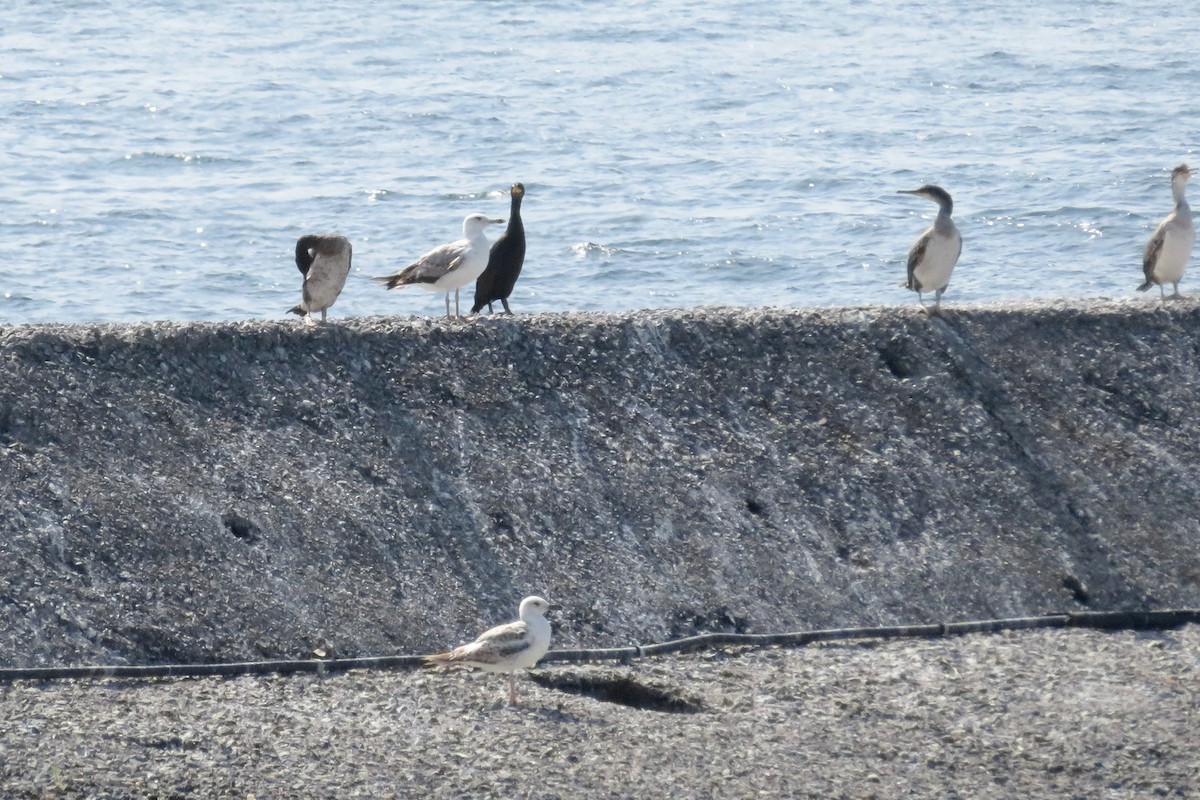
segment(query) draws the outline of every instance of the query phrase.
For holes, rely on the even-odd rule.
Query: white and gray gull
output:
[[[952,219],[953,202],[950,194],[939,186],[928,184],[914,190],[900,190],[900,193],[916,195],[930,200],[939,204],[939,211],[932,225],[921,234],[912,246],[908,254],[906,287],[917,292],[923,306],[923,292],[935,292],[935,311],[940,309],[940,299],[948,285],[962,250],[962,238]]]
[[[308,323],[314,323],[312,315],[319,310],[322,322],[326,321],[327,311],[341,293],[351,266],[352,246],[345,237],[333,234],[321,235],[304,235],[297,240],[295,251],[295,259],[297,267],[303,276],[301,303],[290,309],[289,313],[300,315]]]
[[[489,225],[503,223],[504,219],[492,219],[481,213],[473,213],[464,218],[462,225],[463,239],[442,245],[426,253],[401,271],[392,275],[372,278],[390,289],[411,285],[417,285],[432,291],[446,292],[446,316],[451,319],[449,294],[453,290],[455,297],[455,317],[461,317],[459,306],[460,288],[475,281],[488,265],[489,243],[483,232]]]
[[[1156,228],[1145,248],[1143,259],[1144,282],[1136,288],[1140,291],[1145,291],[1155,284],[1159,285],[1161,296],[1165,299],[1165,284],[1172,284],[1174,291],[1172,297],[1179,297],[1178,285],[1184,274],[1194,243],[1196,234],[1192,213],[1185,196],[1186,183],[1195,172],[1182,163],[1172,171],[1171,180],[1174,208]]]
[[[548,652],[551,639],[551,626],[545,615],[549,610],[561,608],[538,596],[528,596],[521,601],[518,612],[519,620],[491,628],[482,634],[474,641],[447,652],[425,657],[428,666],[443,666],[462,665],[475,667],[490,672],[506,672],[509,677],[509,699],[514,706],[518,704],[514,672],[534,666]]]

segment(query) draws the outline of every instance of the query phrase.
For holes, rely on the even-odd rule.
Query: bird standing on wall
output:
[[[508,299],[520,274],[524,262],[526,246],[524,228],[520,214],[521,204],[525,191],[523,184],[516,183],[511,186],[511,208],[507,229],[492,245],[489,259],[486,269],[476,282],[472,314],[478,313],[485,304],[492,311],[492,303],[498,300],[502,303],[505,313],[511,315]]]
[[[1140,291],[1146,291],[1154,284],[1159,285],[1161,296],[1165,299],[1165,284],[1171,283],[1174,290],[1172,298],[1180,297],[1178,284],[1182,278],[1193,247],[1196,235],[1192,213],[1185,197],[1186,184],[1191,175],[1197,172],[1182,164],[1173,169],[1171,180],[1174,208],[1155,230],[1145,248],[1143,259],[1144,282],[1136,288]]]
[[[551,626],[545,615],[549,610],[561,608],[538,596],[530,596],[523,599],[519,607],[519,620],[489,629],[472,642],[445,653],[428,656],[425,660],[428,666],[462,665],[475,667],[490,672],[508,672],[510,703],[518,705],[514,672],[534,666],[548,651],[551,639]]]
[[[940,299],[948,285],[962,250],[962,238],[952,219],[953,202],[950,194],[937,185],[926,185],[914,190],[900,190],[900,193],[916,195],[930,200],[939,204],[939,211],[934,223],[920,235],[909,251],[907,266],[907,288],[918,293],[919,300],[923,305],[923,292],[935,292],[935,312],[940,309]]]
[[[344,236],[329,234],[301,236],[297,241],[295,251],[296,264],[304,279],[302,287],[302,302],[288,311],[306,318],[307,323],[315,323],[312,314],[319,310],[322,322],[326,321],[328,308],[332,305],[341,293],[351,266],[352,246]]]
[[[489,253],[489,243],[483,232],[489,225],[503,223],[504,219],[492,219],[481,213],[473,213],[464,218],[462,226],[463,239],[442,245],[426,253],[395,275],[372,278],[390,289],[410,285],[417,285],[435,292],[446,292],[446,316],[450,319],[450,291],[455,292],[455,317],[461,318],[459,307],[459,296],[461,287],[477,279],[487,266]]]

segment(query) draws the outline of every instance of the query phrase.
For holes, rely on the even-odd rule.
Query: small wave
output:
[[[178,218],[167,209],[138,207],[128,207],[101,210],[92,218],[88,220],[91,224],[107,226],[131,222],[137,223],[144,222],[173,222]]]
[[[474,201],[485,199],[491,196],[489,192],[483,191],[478,192],[447,193],[440,195],[441,199],[453,202]]]
[[[235,159],[200,154],[177,152],[179,153],[171,153],[156,151],[138,151],[124,155],[124,160],[129,161],[155,163],[153,162],[167,163],[172,162],[186,164],[230,164],[237,163]]]
[[[584,242],[571,245],[570,250],[578,259],[597,258],[607,258],[615,254],[616,250],[593,242]]]
[[[439,195],[441,199],[453,202],[477,201],[486,200],[502,200],[507,203],[510,197],[510,189],[511,183],[499,183],[493,188],[471,192],[446,193]],[[430,177],[431,181],[436,179]]]

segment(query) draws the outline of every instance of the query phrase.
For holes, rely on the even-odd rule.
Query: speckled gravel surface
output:
[[[665,713],[558,691],[521,679],[524,707],[506,706],[504,677],[464,672],[356,673],[347,675],[121,682],[20,683],[0,687],[0,758],[5,798],[388,798],[392,797],[623,798],[902,798],[1192,798],[1200,796],[1200,626],[1149,634],[1064,630],[823,646],[794,650],[720,651],[614,666],[554,668],[537,673],[545,681],[623,676],[701,705],[696,713]]]
[[[1200,300],[1167,303],[1093,300],[951,308],[933,320],[913,308],[703,309],[489,318],[467,323],[375,317],[316,327],[262,320],[243,323],[0,327],[0,666],[201,662],[431,652],[511,617],[521,597],[535,591],[565,606],[555,621],[556,648],[630,645],[709,631],[765,632],[1075,612],[1200,607]],[[503,678],[470,674],[384,673],[312,677],[0,685],[0,793],[4,798],[275,797],[1198,797],[1197,630],[1156,635],[1067,631],[687,656],[623,667],[549,668],[522,682],[530,707],[505,707]],[[621,678],[700,703],[697,713],[668,713],[561,691],[571,685],[613,686]]]

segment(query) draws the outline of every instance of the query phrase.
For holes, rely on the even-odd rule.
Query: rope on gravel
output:
[[[1151,611],[1077,612],[1030,617],[901,626],[846,628],[772,634],[712,633],[659,643],[613,648],[550,651],[539,664],[621,661],[730,646],[745,647],[799,647],[814,643],[860,639],[932,638],[977,633],[1035,629],[1080,628],[1111,630],[1165,630],[1200,621],[1200,609],[1180,609]],[[354,670],[415,669],[425,665],[425,656],[418,655],[329,659],[281,660],[228,663],[9,668],[0,668],[0,681],[105,678],[128,678],[197,677],[308,673],[325,674]]]

